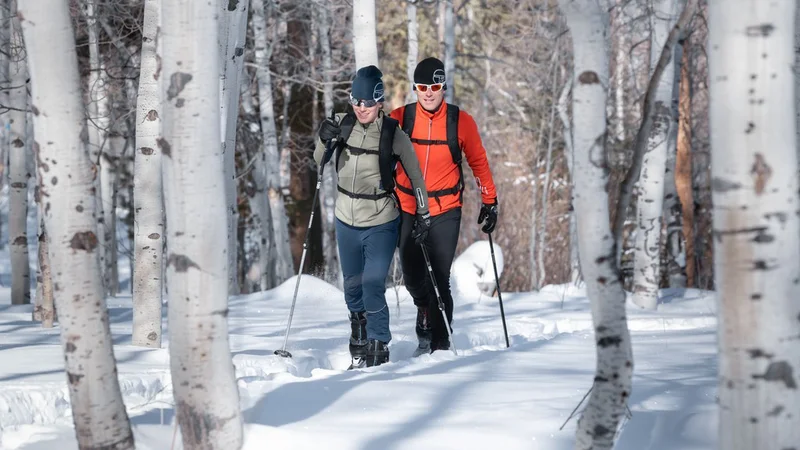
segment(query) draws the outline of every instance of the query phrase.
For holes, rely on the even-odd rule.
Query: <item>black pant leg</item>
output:
[[[454,304],[451,291],[450,280],[451,267],[455,256],[460,231],[461,213],[461,208],[457,208],[432,218],[431,228],[426,243],[434,275],[447,318],[448,324],[452,324],[453,310]],[[428,316],[431,323],[433,341],[447,338],[448,334],[434,291],[432,300],[429,305]]]
[[[419,307],[428,307],[431,302],[431,298],[433,290],[429,278],[421,249],[410,235],[412,231],[415,219],[414,215],[403,212],[402,217],[399,241],[399,254],[404,281],[405,286],[412,297],[415,305]]]

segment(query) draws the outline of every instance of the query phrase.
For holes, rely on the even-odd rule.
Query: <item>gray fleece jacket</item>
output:
[[[352,198],[341,192],[337,192],[335,216],[347,225],[358,227],[370,227],[387,223],[399,217],[399,208],[392,196],[376,200]],[[378,155],[365,153],[354,156],[346,146],[342,151],[338,163],[338,184],[345,190],[359,194],[378,194],[382,193]],[[427,192],[416,153],[408,136],[398,127],[394,135],[393,152],[399,159],[410,179],[413,189],[421,193],[417,197],[417,214],[428,213]],[[364,125],[356,120],[347,143],[354,147],[370,150],[379,150],[380,132],[384,123],[384,113],[380,112],[378,118],[372,123]],[[325,149],[325,144],[318,139],[313,157],[318,165],[322,161]],[[326,170],[331,170],[336,161],[335,154]],[[345,114],[338,113],[335,120],[340,123]]]

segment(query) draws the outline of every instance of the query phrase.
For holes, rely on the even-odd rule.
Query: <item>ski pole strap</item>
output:
[[[341,193],[346,195],[351,198],[359,199],[363,199],[376,201],[381,199],[387,197],[391,196],[391,193],[387,191],[381,193],[369,194],[358,193],[354,193],[345,189],[340,186],[337,186],[337,191]]]

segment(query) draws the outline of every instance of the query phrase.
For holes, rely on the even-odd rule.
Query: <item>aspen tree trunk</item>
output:
[[[9,100],[10,111],[8,113],[10,126],[9,167],[9,233],[10,255],[12,273],[11,294],[12,304],[30,304],[30,274],[27,229],[28,199],[28,180],[30,176],[27,166],[27,114],[28,104],[27,81],[28,73],[21,31],[17,18],[15,18],[8,21],[8,25],[11,29],[11,58],[9,66],[10,81]],[[16,1],[11,1],[12,9],[15,5]]]
[[[221,91],[220,102],[221,136],[226,182],[225,188],[227,197],[228,221],[228,242],[229,294],[238,294],[240,290],[237,274],[238,263],[237,242],[237,234],[239,218],[237,200],[237,189],[235,177],[236,127],[239,111],[240,80],[243,63],[247,20],[248,0],[218,0],[220,11],[219,29],[220,63],[220,87]]]
[[[197,2],[193,0],[175,0],[163,3],[161,13],[163,42],[161,59],[164,77],[162,135],[158,142],[163,154],[163,173],[167,222],[168,266],[170,343],[170,362],[177,417],[185,448],[232,450],[242,446],[242,421],[228,338],[228,259],[226,183],[220,133],[219,57],[210,57],[218,47],[218,6],[216,2]]]
[[[674,51],[672,100],[670,111],[670,129],[667,142],[667,150],[663,208],[665,239],[664,243],[666,258],[666,272],[669,287],[686,288],[685,265],[686,258],[682,222],[682,211],[677,189],[676,177],[677,159],[677,142],[679,123],[680,80],[682,53],[683,46],[676,45]]]
[[[42,328],[52,328],[56,317],[54,305],[52,274],[49,255],[48,256],[49,240],[44,221],[44,217],[45,213],[40,201],[37,200],[38,226],[38,270],[36,279],[37,283],[36,292],[36,299],[33,311],[33,320],[42,322]]]
[[[678,117],[678,131],[676,147],[676,165],[675,182],[682,210],[682,223],[684,242],[686,287],[696,287],[695,275],[694,200],[692,182],[691,114],[691,101],[690,90],[691,86],[689,50],[690,42],[687,38],[682,45],[682,55],[680,67],[680,73]]]
[[[564,138],[567,155],[566,160],[571,179],[574,180],[574,157],[573,136],[567,110],[567,101],[572,90],[572,79],[565,84],[559,97],[558,104],[558,111],[561,122],[564,129]],[[581,277],[577,233],[577,226],[576,215],[574,209],[574,183],[573,181],[570,191],[569,225],[570,259],[570,279],[573,284],[577,285]]]
[[[271,75],[269,69],[273,43],[276,39],[277,20],[273,21],[272,26],[267,28],[267,17],[273,18],[275,6],[271,5],[267,11],[262,1],[253,0],[253,15],[256,52],[256,75],[258,87],[258,99],[263,143],[264,147],[262,159],[265,188],[272,222],[262,222],[262,240],[265,236],[271,249],[268,253],[272,259],[267,265],[274,267],[273,279],[267,281],[267,285],[274,286],[293,276],[294,268],[290,245],[288,221],[282,188],[284,182],[281,172],[282,161],[275,120]],[[267,230],[265,226],[270,226],[272,230]],[[270,242],[270,236],[274,244]]]
[[[608,176],[604,169],[605,148],[607,87],[609,76],[609,48],[608,35],[609,21],[606,8],[599,0],[559,0],[560,7],[566,17],[568,27],[572,36],[574,56],[573,102],[574,202],[576,211],[581,264],[591,304],[597,351],[596,373],[592,391],[587,406],[578,422],[575,449],[580,450],[607,450],[613,447],[615,433],[631,393],[633,364],[630,338],[626,320],[625,297],[615,259],[614,238],[609,225],[608,194],[605,190]]]
[[[163,219],[162,172],[162,153],[157,141],[161,133],[161,75],[158,53],[161,0],[145,0],[139,83],[136,108],[136,136],[134,166],[134,192],[133,196],[136,224],[134,231],[133,310],[133,323],[132,344],[140,346],[160,348],[162,337],[162,274],[163,254],[162,247],[164,231]]]
[[[455,103],[455,88],[454,84],[455,66],[455,56],[456,52],[455,43],[455,24],[456,20],[454,11],[453,0],[443,0],[445,4],[444,29],[444,61],[447,89],[445,93],[445,101],[448,103]]]
[[[108,127],[108,105],[107,76],[104,65],[101,60],[98,37],[97,10],[96,0],[88,0],[81,5],[87,22],[90,73],[88,79],[88,99],[87,106],[90,155],[96,167],[96,184],[98,235],[98,244],[101,250],[101,268],[103,276],[103,284],[105,293],[110,295],[112,282],[111,277],[111,246],[115,245],[113,239],[115,234],[109,229],[110,225],[109,215],[114,213],[110,208],[112,192],[108,192],[108,179],[111,173],[104,155],[105,140]]]
[[[547,229],[547,220],[550,189],[550,183],[553,147],[556,109],[556,91],[558,83],[558,53],[555,53],[553,64],[553,71],[551,107],[549,123],[549,128],[548,145],[545,158],[545,178],[542,189],[541,222],[541,230],[539,231],[538,256],[537,266],[540,273],[538,279],[539,285],[537,289],[546,283],[545,251],[546,247]]]
[[[282,205],[283,200],[278,191],[279,177],[276,130],[274,119],[274,106],[272,96],[271,76],[269,66],[273,43],[276,35],[275,26],[267,28],[267,24],[264,0],[251,0],[252,22],[255,46],[255,66],[259,99],[259,109],[262,132],[263,148],[259,150],[254,162],[253,177],[256,187],[251,204],[254,212],[258,216],[261,232],[261,238],[259,242],[259,284],[261,290],[271,289],[277,285],[278,279],[276,272],[277,260],[274,228],[278,225],[272,213],[271,195],[277,195]],[[272,157],[268,159],[269,150],[273,152]]]
[[[371,65],[379,66],[378,59],[376,29],[375,0],[353,0],[353,43],[356,65],[356,69]]]
[[[9,69],[11,56],[11,36],[12,28],[10,24],[11,18],[15,15],[15,11],[12,11],[9,0],[4,0],[0,5],[0,51],[0,82],[6,88],[10,83]],[[9,114],[0,114],[0,191],[2,191],[7,153],[10,144],[8,128],[9,122]],[[0,89],[0,104],[9,105],[9,89]],[[0,236],[2,236],[2,221],[0,221]],[[0,250],[3,246],[3,242],[0,238]]]
[[[658,304],[660,273],[661,231],[663,220],[663,203],[668,140],[671,124],[671,107],[674,73],[674,57],[670,53],[670,58],[656,87],[652,123],[648,136],[639,177],[636,213],[636,231],[634,253],[633,294],[632,301],[638,306],[648,309],[656,309]],[[651,30],[651,74],[658,63],[669,34],[677,21],[678,15],[679,0],[652,0]]]
[[[417,0],[407,0],[407,23],[408,45],[407,63],[408,93],[406,97],[406,104],[415,103],[417,99],[416,93],[412,88],[414,80],[413,76],[418,60],[419,47],[418,34],[419,27],[417,17],[417,8],[416,4]]]
[[[324,172],[320,195],[320,201],[323,213],[321,214],[324,231],[323,236],[323,246],[325,258],[326,278],[330,283],[341,278],[338,249],[336,241],[335,224],[335,204],[337,192],[337,174],[332,165]],[[326,1],[319,8],[319,31],[322,60],[323,80],[323,97],[324,113],[327,117],[334,108],[333,91],[333,74],[331,45],[330,41],[331,15]]]
[[[19,12],[28,58],[32,91],[32,106],[36,139],[34,147],[39,160],[37,165],[41,182],[39,189],[44,205],[46,230],[51,238],[49,250],[50,261],[58,270],[53,271],[54,290],[58,306],[62,344],[73,419],[79,447],[83,449],[134,449],[134,440],[119,388],[101,274],[97,230],[92,163],[82,138],[87,126],[84,114],[74,37],[68,4],[59,0],[19,0]]]
[[[615,77],[614,81],[615,119],[614,135],[617,140],[621,141],[625,141],[625,75],[628,64],[628,52],[630,48],[628,27],[625,22],[627,18],[624,12],[625,4],[625,0],[616,0],[616,13],[617,31],[616,36],[617,38],[615,56]]]
[[[719,309],[719,447],[728,450],[796,448],[800,440],[800,429],[797,425],[800,414],[800,347],[797,340],[800,317],[800,239],[798,215],[798,186],[794,84],[794,39],[795,1],[767,2],[755,0],[722,1],[709,1],[708,44],[714,245],[714,263]]]

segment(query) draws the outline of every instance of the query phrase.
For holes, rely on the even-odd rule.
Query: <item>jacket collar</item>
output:
[[[418,102],[416,104],[417,112],[417,116],[426,118],[430,120],[434,120],[440,118],[445,117],[446,113],[447,105],[444,100],[436,110],[432,112],[427,110]]]

